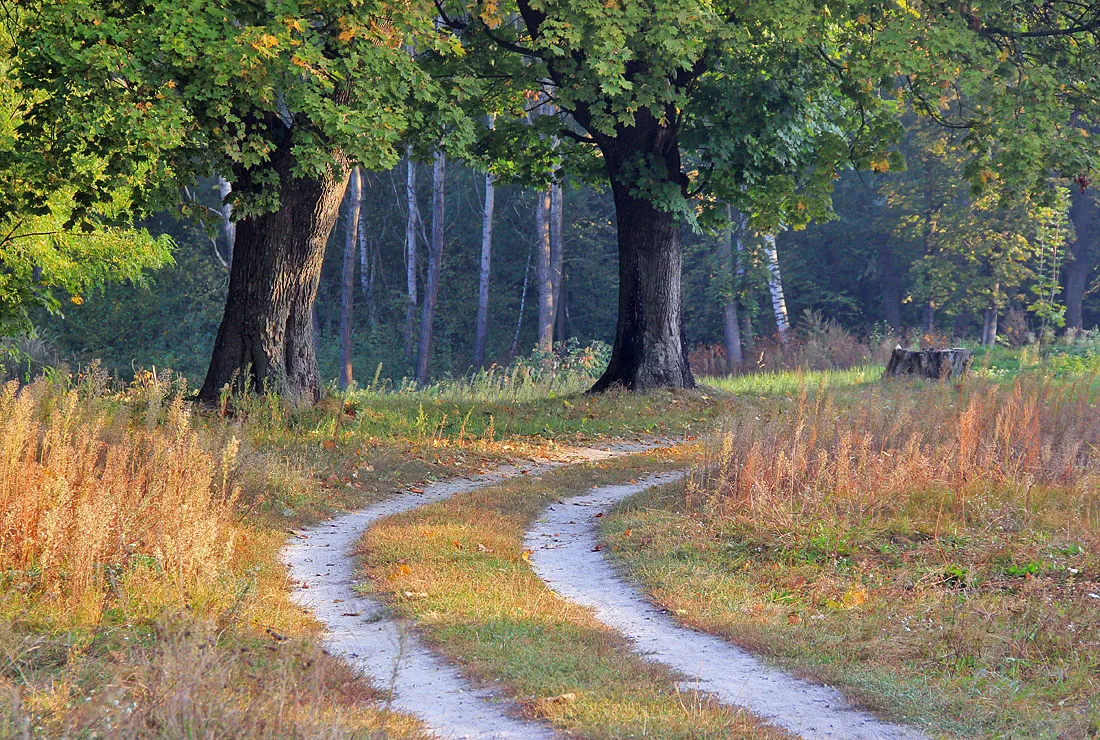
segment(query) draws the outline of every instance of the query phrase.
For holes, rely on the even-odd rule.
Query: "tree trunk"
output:
[[[223,234],[226,242],[226,261],[231,264],[236,238],[236,225],[232,218],[233,210],[232,205],[229,201],[229,197],[232,191],[232,186],[224,177],[219,175],[218,182],[219,194],[222,204],[221,210]]]
[[[1075,240],[1070,246],[1072,258],[1066,263],[1064,275],[1064,297],[1066,305],[1066,328],[1080,331],[1083,327],[1083,302],[1089,278],[1096,264],[1096,251],[1095,247],[1097,206],[1096,190],[1092,188],[1084,189],[1075,188],[1072,193],[1069,215],[1075,231]]]
[[[922,309],[922,322],[923,332],[926,334],[930,334],[934,329],[934,321],[935,309],[930,303]]]
[[[906,350],[899,347],[894,350],[883,375],[896,377],[908,375],[934,380],[941,380],[953,377],[962,377],[970,370],[973,356],[969,350],[961,348],[938,350],[931,349],[916,351]]]
[[[895,268],[892,246],[888,240],[884,239],[879,246],[876,262],[877,271],[879,276],[884,316],[887,323],[896,332],[901,332],[901,306],[902,294],[900,277]]]
[[[495,188],[492,176],[487,174],[485,178],[485,195],[482,216],[482,239],[480,261],[478,300],[476,323],[473,366],[477,369],[484,367],[487,335],[492,248],[492,238],[495,192]]]
[[[780,343],[785,345],[788,340],[790,325],[784,295],[776,244],[776,238],[774,234],[766,234],[764,237],[766,254],[769,272],[769,286],[773,311],[777,327]]]
[[[983,326],[981,340],[981,345],[989,347],[994,346],[996,342],[997,331],[998,311],[995,307],[983,310]]]
[[[378,252],[367,238],[366,211],[360,207],[360,217],[358,227],[358,234],[360,269],[360,282],[370,326],[374,327],[378,325],[376,288],[378,264]],[[365,189],[365,179],[361,178],[361,188]]]
[[[522,285],[521,298],[518,308],[516,326],[509,353],[509,358],[514,359],[517,353],[518,342],[521,330],[529,284],[529,280],[531,257],[531,251],[529,250],[524,273],[524,277]]]
[[[427,276],[420,325],[416,367],[417,382],[422,385],[427,385],[430,379],[429,371],[434,317],[440,282],[445,231],[445,154],[441,151],[437,151],[434,158],[432,188],[432,225]]]
[[[411,157],[411,146],[407,152],[406,197],[407,210],[405,259],[406,263],[406,315],[404,333],[406,357],[412,359],[414,350],[414,338],[416,326],[416,312],[418,301],[417,274],[417,229],[419,217],[416,193],[416,166]]]
[[[569,334],[570,317],[568,311],[568,287],[565,281],[565,274],[563,268],[562,277],[562,283],[559,291],[555,299],[556,313],[555,335],[559,341],[565,341]]]
[[[727,362],[729,371],[733,372],[743,364],[743,357],[736,294],[736,276],[735,255],[740,253],[739,243],[736,249],[734,245],[740,241],[740,231],[737,223],[740,219],[731,206],[727,205],[727,215],[729,226],[725,237],[719,241],[719,278],[724,284],[721,292],[722,298],[721,303]]]
[[[538,304],[536,349],[547,357],[552,351],[554,314],[553,307],[552,251],[550,222],[551,202],[550,189],[537,193],[535,217],[536,273]]]
[[[272,163],[280,177],[278,211],[244,219],[237,224],[236,244],[225,311],[215,342],[210,366],[198,397],[203,403],[216,404],[224,387],[250,391],[271,389],[297,400],[317,401],[321,390],[313,339],[312,313],[325,247],[336,220],[347,181],[348,169],[341,156],[335,157],[331,174],[319,179],[291,178],[290,173],[295,161],[288,140],[272,154]],[[251,189],[246,171],[237,178],[237,186],[245,193]]]
[[[353,381],[352,352],[352,329],[354,290],[354,276],[357,251],[358,231],[362,196],[360,171],[358,167],[352,170],[349,182],[345,242],[342,270],[340,328],[340,364],[339,387],[345,391]]]
[[[563,237],[563,191],[560,172],[551,186],[550,195],[550,243],[553,322],[559,324],[562,315],[561,300],[564,276],[563,271],[564,252]],[[565,339],[563,331],[555,329],[555,340],[560,341]]]
[[[623,166],[649,154],[661,160],[676,186],[680,185],[681,172],[679,151],[674,132],[659,125],[647,114],[638,114],[639,128],[634,137],[620,136],[613,140],[601,137],[601,147],[610,178],[616,210],[619,262],[619,291],[616,336],[609,365],[590,391],[597,392],[618,386],[637,391],[658,388],[694,388],[695,382],[688,364],[682,333],[683,313],[681,288],[682,248],[680,227],[674,215],[657,207],[647,199],[635,197],[630,176],[624,173]]]

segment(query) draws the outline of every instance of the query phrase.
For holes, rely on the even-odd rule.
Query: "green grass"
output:
[[[829,389],[859,385],[874,382],[880,379],[884,368],[880,366],[866,366],[844,370],[812,371],[784,371],[764,372],[721,377],[708,377],[701,379],[701,383],[727,393],[748,396],[770,396],[792,394],[804,387],[815,389],[821,387]]]

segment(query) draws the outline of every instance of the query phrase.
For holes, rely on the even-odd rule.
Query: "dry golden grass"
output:
[[[239,442],[252,431],[246,425],[196,418],[173,384],[142,376],[132,387],[113,394],[95,376],[74,384],[52,380],[0,388],[0,624],[0,735],[85,736],[412,737],[418,732],[415,721],[390,713],[367,683],[318,648],[314,621],[288,602],[284,571],[276,557],[287,533],[256,514],[272,481],[281,482],[284,494],[306,501],[323,489],[296,460]]]
[[[751,413],[732,418],[686,486],[632,502],[606,524],[609,542],[656,598],[691,624],[723,635],[849,692],[863,703],[939,732],[966,737],[1087,737],[1100,726],[1097,648],[1100,638],[1100,501],[1098,487],[1100,421],[1088,380],[1066,385],[1025,378],[1004,387],[974,379],[964,387],[894,383],[760,401]]]
[[[912,499],[941,493],[952,515],[966,518],[968,505],[974,518],[987,518],[991,492],[998,501],[1018,501],[1027,510],[1032,496],[1046,497],[1057,488],[1058,510],[1044,510],[1041,516],[1061,516],[1068,527],[1092,529],[1098,515],[1095,486],[1100,458],[1100,418],[1091,399],[1087,380],[1064,386],[1023,378],[1010,387],[975,381],[964,391],[948,385],[910,387],[888,382],[862,391],[853,401],[837,402],[832,394],[817,392],[811,398],[804,387],[792,405],[776,405],[731,420],[693,479],[692,491],[709,513],[752,520],[758,527],[789,528],[799,522],[838,517],[859,521],[903,511]]]
[[[218,452],[204,448],[188,409],[178,397],[166,408],[164,424],[130,425],[93,400],[82,399],[75,389],[53,395],[46,380],[19,389],[14,382],[0,390],[0,567],[6,575],[6,598],[23,604],[7,604],[8,609],[24,607],[47,615],[56,626],[96,623],[109,597],[126,603],[129,613],[142,612],[141,603],[225,606],[220,582],[229,577],[238,533],[232,514],[236,492],[229,482],[238,446],[234,439]]]

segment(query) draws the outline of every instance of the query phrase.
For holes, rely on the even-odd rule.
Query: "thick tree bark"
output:
[[[780,344],[787,344],[790,326],[784,295],[776,244],[776,238],[774,234],[766,234],[764,238],[765,244],[765,251],[768,263],[769,275],[769,287],[774,317],[776,322]]]
[[[353,380],[352,354],[352,327],[354,296],[354,276],[357,251],[358,231],[362,196],[360,171],[357,167],[351,172],[348,191],[348,207],[346,217],[346,226],[345,243],[342,268],[340,327],[340,363],[339,386],[342,390],[346,390]]]
[[[416,313],[418,301],[417,272],[417,229],[419,218],[416,193],[416,166],[411,157],[411,147],[407,155],[407,166],[405,196],[407,209],[405,254],[406,268],[406,316],[404,332],[405,350],[406,356],[411,359],[414,352],[414,339],[416,327]]]
[[[244,219],[238,223],[227,301],[208,372],[199,395],[201,402],[216,404],[223,388],[229,386],[237,390],[271,390],[299,400],[317,401],[321,390],[313,339],[312,310],[326,244],[337,218],[349,171],[342,157],[335,157],[331,174],[319,179],[291,178],[294,158],[288,141],[278,146],[271,159],[281,178],[278,211]],[[237,186],[247,193],[250,187],[246,172],[237,176]]]
[[[635,186],[623,166],[648,155],[660,160],[671,181],[678,187],[682,185],[680,158],[675,132],[658,124],[649,114],[639,113],[635,130],[622,133],[614,139],[598,138],[609,173],[616,210],[619,262],[619,292],[616,334],[609,366],[590,391],[597,392],[618,386],[637,391],[658,388],[694,388],[695,382],[689,367],[682,334],[683,312],[681,287],[682,249],[680,226],[673,213],[657,208],[649,199],[634,196]]]
[[[495,188],[492,176],[487,174],[485,178],[485,194],[482,215],[482,236],[479,277],[478,304],[476,322],[473,366],[477,369],[484,367],[487,335],[492,249],[492,238],[495,197]]]
[[[437,151],[434,159],[432,189],[432,227],[429,248],[429,257],[419,334],[416,368],[417,383],[427,385],[430,379],[430,359],[435,308],[437,302],[441,275],[445,230],[445,154],[441,151]]]
[[[1089,278],[1096,265],[1097,258],[1095,242],[1097,238],[1097,191],[1093,188],[1082,189],[1074,188],[1069,213],[1075,232],[1075,241],[1070,245],[1071,259],[1067,261],[1064,271],[1064,298],[1066,306],[1066,328],[1079,330],[1083,329],[1083,302]]]
[[[536,200],[535,221],[536,276],[538,305],[536,349],[547,357],[552,350],[554,313],[553,304],[552,253],[550,219],[551,207],[551,190],[537,192]]]
[[[721,302],[724,334],[728,368],[732,372],[743,364],[743,356],[736,293],[736,282],[735,277],[737,273],[735,262],[740,252],[740,214],[735,213],[732,207],[727,205],[727,215],[729,226],[724,238],[719,241],[719,279],[725,283]]]
[[[911,376],[934,380],[963,377],[968,373],[972,363],[972,353],[964,348],[937,350],[930,349],[917,351],[906,350],[898,347],[893,352],[883,375],[892,377]]]

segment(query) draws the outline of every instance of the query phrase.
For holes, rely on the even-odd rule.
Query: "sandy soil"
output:
[[[552,461],[522,468],[506,466],[484,475],[453,479],[425,487],[423,493],[403,492],[379,503],[323,523],[295,535],[281,553],[295,590],[294,601],[312,612],[326,626],[325,645],[332,653],[346,658],[356,668],[392,693],[392,707],[420,718],[431,731],[445,738],[540,740],[559,737],[549,726],[521,718],[516,706],[490,689],[470,687],[457,668],[428,649],[406,622],[392,618],[382,601],[355,593],[353,546],[374,521],[525,474],[537,475],[559,466],[623,456],[663,445],[657,442],[639,442],[573,450]]]
[[[639,591],[620,577],[602,551],[596,550],[599,540],[596,515],[622,499],[661,484],[678,480],[683,474],[653,475],[635,484],[596,488],[552,506],[527,535],[527,546],[534,551],[531,560],[536,573],[560,596],[593,609],[601,621],[631,638],[639,655],[672,667],[690,679],[684,685],[704,692],[725,703],[744,707],[760,717],[805,738],[913,740],[927,737],[916,729],[884,722],[849,705],[837,690],[805,681],[766,665],[747,652],[719,638],[682,626],[644,598]]]

